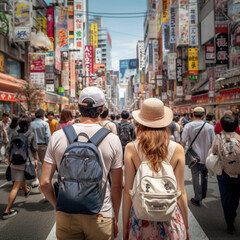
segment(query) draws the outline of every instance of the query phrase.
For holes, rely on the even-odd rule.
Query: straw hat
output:
[[[162,101],[156,98],[149,98],[144,101],[141,110],[137,110],[132,112],[133,117],[136,121],[145,126],[152,128],[162,128],[167,126],[172,122],[173,118],[173,113],[171,109],[167,107],[165,107]]]

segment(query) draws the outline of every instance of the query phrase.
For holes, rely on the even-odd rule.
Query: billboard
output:
[[[132,76],[136,75],[137,63],[137,59],[128,59],[124,60],[120,60],[119,62],[120,66],[119,65],[120,72],[120,76],[119,83],[121,87],[124,87],[128,86],[128,82]]]
[[[83,1],[81,0],[78,0],[74,1],[74,48],[83,52]]]
[[[30,40],[31,26],[32,5],[32,4],[30,0],[14,0],[13,5],[13,11],[14,9],[13,16],[13,26],[14,30],[13,39],[15,42],[21,42],[28,41]]]
[[[84,58],[85,68],[86,84],[86,86],[90,86],[95,83],[94,82],[93,79],[89,77],[89,76],[93,74],[93,65],[94,61],[93,60],[94,56],[93,51],[93,46],[89,45],[86,45],[85,48],[85,54]]]
[[[67,11],[65,7],[57,7],[56,5],[54,13],[55,21],[54,20],[55,28],[55,48],[60,50],[61,51],[68,51],[68,32],[67,27],[68,29],[67,22]]]
[[[98,47],[98,24],[96,23],[91,23],[90,26],[90,45],[95,46],[93,47]]]
[[[198,48],[189,48],[188,51],[188,65],[189,75],[189,79],[198,79]]]

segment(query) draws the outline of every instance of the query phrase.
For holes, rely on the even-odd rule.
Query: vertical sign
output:
[[[90,28],[90,45],[95,46],[93,47],[98,47],[98,24],[96,23],[91,23]]]
[[[95,63],[100,63],[102,62],[101,58],[102,60],[102,52],[101,48],[95,48]]]
[[[53,8],[52,6],[47,8],[47,35],[49,39],[51,42],[51,47],[50,51],[54,51],[54,6]]]
[[[105,72],[106,80],[106,85],[110,85],[110,72]]]
[[[189,75],[189,79],[198,79],[198,48],[189,48],[188,51],[188,65]]]
[[[30,0],[24,0],[26,1],[18,0],[14,0],[13,4],[13,8],[14,12],[13,13],[13,19],[14,35],[13,37],[14,41],[19,42],[30,41],[31,25],[31,24],[32,4]]]
[[[145,65],[145,56],[144,45],[144,41],[138,41],[137,49],[138,57],[137,55],[138,59],[138,64],[140,72],[144,67]]]
[[[94,83],[93,79],[89,77],[89,76],[93,74],[93,46],[87,45],[85,47],[85,58],[84,56],[85,68],[86,83],[86,87],[90,86]]]
[[[76,96],[75,87],[75,54],[74,52],[70,52],[70,82],[71,88],[70,97],[74,97]]]
[[[81,0],[75,0],[74,3],[74,48],[83,52],[83,1]]]
[[[153,40],[152,42],[153,46],[153,72],[158,72],[158,42],[157,40]]]
[[[52,91],[53,93],[54,89],[54,51],[49,51],[46,53],[45,60],[45,72],[46,86],[46,90],[51,92]]]
[[[63,90],[68,90],[70,89],[69,84],[69,60],[67,52],[61,52],[62,56],[61,55],[62,59],[62,66],[61,77],[62,87],[65,89]]]
[[[0,54],[0,71],[4,73],[5,68],[4,61],[4,55],[2,54]]]
[[[168,22],[169,20],[168,12],[169,8],[170,0],[162,0],[162,22]]]
[[[183,72],[182,59],[178,58],[176,60],[176,72],[177,88],[177,95],[178,97],[182,97],[183,95]]]
[[[68,40],[67,21],[67,11],[65,7],[57,7],[56,5],[54,15],[55,19],[54,24],[55,22],[55,48],[59,49],[61,51],[68,51]]]
[[[68,25],[69,41],[69,49],[74,49],[74,0],[68,0],[67,3],[67,9],[68,21]]]
[[[55,69],[59,71],[61,71],[61,51],[59,49],[55,49]]]
[[[189,6],[189,45],[192,46],[198,46],[198,40],[199,36],[198,31],[198,10],[197,1],[193,2],[195,3],[190,3]]]
[[[175,53],[169,53],[168,58],[168,79],[176,79],[176,62],[177,54]]]
[[[169,20],[170,26],[170,43],[175,43],[176,41],[176,28],[175,13],[175,4],[171,4],[173,5],[170,5],[169,10],[169,14],[170,20],[169,18],[170,22]]]
[[[215,62],[215,48],[214,44],[206,44],[205,47],[206,54],[205,57],[206,60],[214,60]]]
[[[209,94],[208,92],[209,97],[214,97],[215,93],[215,71],[214,67],[212,68],[208,68],[208,72],[209,86]]]

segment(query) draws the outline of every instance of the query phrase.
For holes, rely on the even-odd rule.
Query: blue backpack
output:
[[[105,196],[107,183],[102,187],[103,169],[102,159],[97,147],[98,145],[111,131],[107,129],[102,128],[89,139],[88,135],[85,133],[81,133],[77,135],[72,125],[70,125],[63,128],[70,144],[66,149],[61,160],[58,172],[58,180],[59,186],[56,210],[68,213],[95,215],[99,213],[102,207]],[[83,136],[87,138],[89,142],[82,142],[78,141],[78,136]]]

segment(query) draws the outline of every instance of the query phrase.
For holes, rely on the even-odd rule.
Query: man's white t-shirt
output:
[[[108,174],[111,169],[116,169],[122,167],[122,148],[120,140],[118,136],[110,132],[101,142],[98,147],[101,157],[103,161],[103,186],[108,178]],[[62,129],[58,131],[54,132],[50,140],[45,157],[44,161],[45,161],[51,164],[57,165],[58,169],[63,155],[65,150],[69,144],[66,136]],[[99,124],[83,124],[79,123],[73,125],[77,135],[82,132],[87,134],[90,139],[101,127]],[[109,182],[108,184],[105,197],[103,206],[100,212],[104,217],[114,217],[114,212],[113,210]],[[78,140],[80,141],[87,142],[87,138],[80,136]]]

